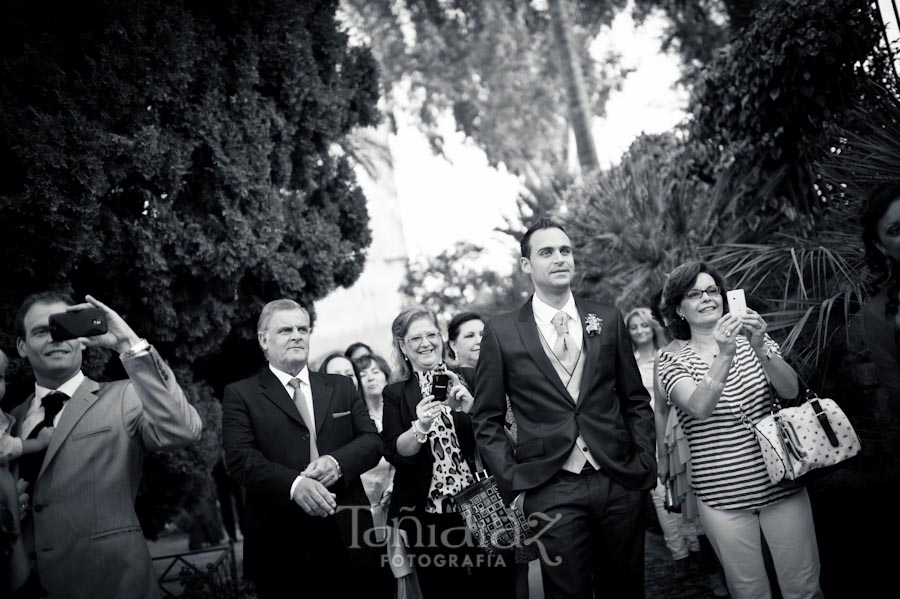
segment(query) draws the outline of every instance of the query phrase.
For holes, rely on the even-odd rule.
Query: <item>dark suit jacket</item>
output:
[[[654,420],[648,393],[644,387],[633,354],[633,349],[620,312],[613,307],[575,298],[583,330],[583,349],[586,353],[578,403],[573,402],[542,347],[530,300],[519,310],[491,320],[486,324],[477,367],[472,415],[479,449],[494,474],[502,493],[511,501],[516,493],[539,486],[558,472],[573,448],[577,434],[581,433],[591,453],[608,475],[626,488],[644,490],[654,488],[656,476]],[[503,430],[508,394],[518,429],[518,447],[513,449]],[[590,335],[584,328],[587,314],[592,314],[603,320],[600,334]]]
[[[383,442],[351,380],[347,377],[309,372],[313,397],[319,455],[331,455],[341,464],[342,478],[328,490],[336,494],[337,506],[366,506],[361,510],[338,510],[335,516],[323,519],[309,516],[290,498],[290,489],[294,480],[310,462],[308,430],[291,398],[275,375],[267,367],[257,375],[229,385],[224,392],[223,419],[223,442],[228,471],[247,491],[243,529],[245,537],[244,554],[246,576],[253,580],[284,581],[284,588],[301,588],[306,582],[297,573],[316,574],[303,571],[314,554],[317,559],[334,544],[332,539],[321,539],[330,527],[338,529],[344,549],[351,545],[355,517],[358,533],[371,526],[369,503],[359,476],[376,465],[382,454]],[[348,554],[334,556],[335,561],[352,568],[346,561]]]
[[[420,510],[424,508],[431,479],[434,458],[427,442],[415,456],[402,456],[397,453],[397,438],[410,428],[412,422],[416,417],[415,408],[422,398],[417,380],[413,374],[409,379],[388,385],[383,389],[383,434],[385,441],[385,457],[396,469],[388,518],[399,517],[412,514],[411,510]],[[454,425],[460,445],[460,450],[474,472],[473,460],[475,444],[471,416],[461,412],[453,412]]]

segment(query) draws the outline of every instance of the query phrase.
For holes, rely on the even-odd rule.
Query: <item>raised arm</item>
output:
[[[195,408],[189,404],[171,369],[164,362],[154,348],[148,346],[142,351],[123,355],[121,359],[131,384],[125,389],[123,415],[125,428],[133,438],[138,439],[148,451],[175,449],[191,444],[199,439],[202,431],[202,422]]]

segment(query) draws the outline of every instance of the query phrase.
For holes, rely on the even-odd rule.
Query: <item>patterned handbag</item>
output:
[[[520,510],[505,503],[493,477],[484,470],[479,453],[476,448],[475,457],[477,469],[474,482],[453,497],[452,501],[457,511],[462,515],[475,542],[482,550],[491,555],[514,554],[516,563],[526,563],[538,557],[537,547],[528,541],[533,537],[525,516]]]
[[[861,449],[860,440],[845,414],[833,400],[819,397],[807,389],[806,400],[799,407],[781,408],[773,388],[771,413],[752,426],[761,450],[770,480],[783,486],[795,486],[803,481],[802,477],[814,470],[836,465],[856,455]]]

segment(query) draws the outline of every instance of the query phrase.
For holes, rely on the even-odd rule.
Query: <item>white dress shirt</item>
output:
[[[269,368],[279,381],[293,402],[294,388],[289,385],[289,382],[295,378],[302,382],[300,387],[307,405],[308,413],[315,418],[315,414],[312,389],[309,380],[309,370],[307,365],[295,376],[276,368],[270,363]],[[294,480],[290,489],[290,498],[293,499],[293,494],[300,481],[303,477],[299,475]],[[314,427],[315,424],[306,423]]]
[[[41,400],[46,396],[52,392],[57,391],[65,394],[71,398],[85,379],[85,376],[80,370],[64,383],[55,389],[47,388],[35,383],[35,387],[34,396],[28,409],[19,431],[19,438],[26,439],[33,429],[44,419],[45,413]],[[68,402],[64,402],[62,407],[53,420],[53,427],[56,427],[63,413]]]

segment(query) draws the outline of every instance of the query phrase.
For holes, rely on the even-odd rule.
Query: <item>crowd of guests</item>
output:
[[[739,598],[822,598],[818,546],[809,495],[803,486],[783,487],[770,481],[755,435],[747,425],[768,414],[774,394],[789,401],[801,394],[797,377],[758,311],[729,308],[726,279],[708,263],[693,260],[673,268],[651,305],[626,312],[572,295],[576,251],[561,225],[542,218],[522,237],[520,266],[531,278],[536,293],[523,306],[492,320],[464,311],[448,322],[446,338],[436,314],[418,305],[402,310],[392,322],[390,361],[362,342],[326,356],[313,371],[309,363],[312,324],[307,309],[290,299],[276,299],[263,307],[255,331],[267,365],[260,373],[226,387],[223,404],[223,456],[216,468],[220,504],[229,511],[228,536],[236,540],[235,512],[244,536],[244,573],[260,598],[300,595],[311,585],[335,596],[405,597],[527,597],[527,563],[517,563],[515,554],[488,554],[475,545],[453,498],[488,470],[510,510],[523,512],[536,529],[544,597],[644,597],[644,516],[649,496],[676,570],[684,575],[693,561],[707,577],[711,596]],[[16,317],[17,349],[34,370],[34,393],[9,414],[0,413],[0,589],[4,597],[158,597],[160,593],[134,508],[144,452],[180,448],[199,439],[202,424],[165,362],[114,310],[89,295],[83,305],[55,292],[27,297]],[[900,418],[900,185],[886,183],[873,192],[862,217],[867,259],[875,277],[872,299],[864,307],[866,336],[892,410]],[[50,337],[49,315],[98,307],[109,324],[104,335],[58,341]],[[104,347],[118,352],[128,379],[100,385],[80,372],[85,347]],[[0,351],[0,400],[4,394],[8,357]]]

